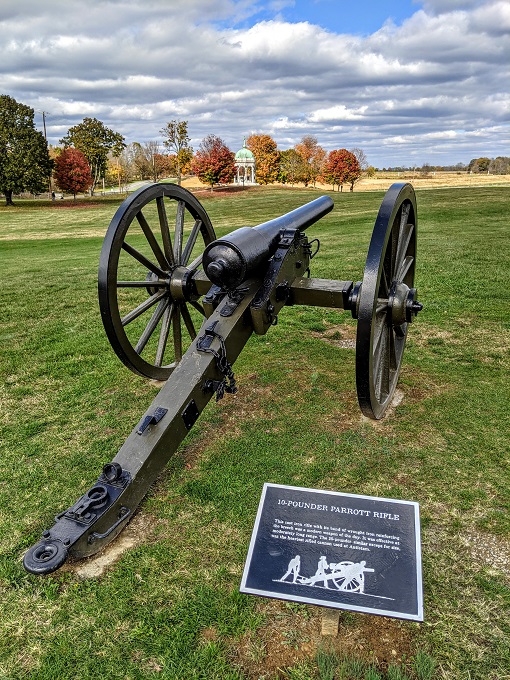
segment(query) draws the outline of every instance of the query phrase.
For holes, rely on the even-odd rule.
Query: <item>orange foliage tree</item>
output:
[[[251,150],[255,157],[256,165],[256,181],[260,184],[274,183],[278,179],[280,167],[280,154],[277,148],[277,145],[270,135],[264,134],[254,134],[249,137],[246,143],[247,148]]]
[[[304,182],[306,187],[311,183],[315,186],[317,180],[322,172],[327,153],[318,143],[317,138],[311,135],[306,135],[302,138],[301,143],[295,145],[296,152],[300,155],[303,160],[306,170]]]

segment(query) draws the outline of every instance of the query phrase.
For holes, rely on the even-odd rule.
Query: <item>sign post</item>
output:
[[[240,588],[241,592],[340,609],[344,609],[418,621],[423,621],[423,606],[419,509],[418,504],[414,502],[272,484],[265,484],[263,489]]]

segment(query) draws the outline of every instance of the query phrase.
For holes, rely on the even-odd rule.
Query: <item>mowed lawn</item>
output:
[[[347,312],[309,308],[286,308],[265,337],[252,337],[234,368],[240,392],[208,407],[143,502],[135,518],[117,541],[118,553],[102,571],[98,561],[72,562],[51,576],[35,577],[22,570],[22,556],[54,519],[93,484],[157,394],[157,388],[129,372],[114,355],[103,332],[97,301],[97,269],[102,239],[119,201],[102,199],[71,203],[20,202],[16,208],[0,208],[1,316],[0,334],[1,406],[0,463],[0,679],[164,678],[168,679],[315,678],[499,680],[510,676],[510,571],[509,336],[510,322],[509,187],[418,190],[417,287],[424,310],[410,329],[399,388],[402,400],[390,415],[376,424],[361,417],[356,398],[352,341],[356,325]],[[338,639],[320,638],[320,608],[240,595],[238,589],[263,482],[278,483],[417,501],[421,511],[425,623],[342,611]],[[307,232],[321,241],[321,250],[312,263],[312,277],[359,281],[382,192],[333,193],[336,209]],[[218,235],[274,217],[317,197],[318,191],[259,188],[231,194],[199,194]]]

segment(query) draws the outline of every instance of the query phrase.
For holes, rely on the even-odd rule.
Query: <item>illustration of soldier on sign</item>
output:
[[[292,573],[292,583],[307,586],[331,589],[331,584],[339,590],[354,593],[364,594],[365,573],[369,572],[373,573],[375,569],[367,568],[364,560],[358,563],[348,561],[344,561],[336,563],[328,563],[326,556],[320,556],[316,572],[312,577],[305,577],[299,573],[300,567],[300,555],[296,555],[289,563],[286,573],[279,579],[274,580],[283,583]]]

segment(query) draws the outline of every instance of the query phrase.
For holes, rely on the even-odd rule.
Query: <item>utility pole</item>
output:
[[[43,132],[46,143],[47,141],[46,120],[46,116],[47,114],[48,113],[43,110],[39,112],[42,114],[43,126]],[[49,177],[48,190],[49,198],[51,198],[52,192],[51,177],[51,173]]]
[[[46,124],[46,112],[44,111],[42,111],[43,124],[44,136],[44,137],[47,142]]]

